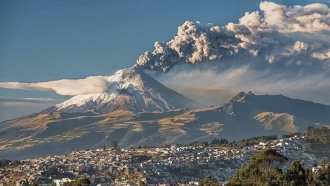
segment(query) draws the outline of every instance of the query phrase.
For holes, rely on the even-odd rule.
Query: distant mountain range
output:
[[[109,78],[109,89],[106,93],[76,96],[64,102],[49,108],[41,112],[0,123],[0,158],[20,159],[24,158],[67,153],[74,150],[99,148],[110,145],[114,141],[118,141],[121,147],[186,143],[194,141],[209,141],[215,138],[225,138],[229,140],[238,140],[255,136],[275,134],[281,134],[304,131],[307,126],[314,125],[330,125],[330,106],[286,97],[282,95],[256,95],[251,92],[241,92],[224,104],[202,108],[197,108],[202,106],[196,102],[166,87],[141,71],[129,69],[119,71]]]

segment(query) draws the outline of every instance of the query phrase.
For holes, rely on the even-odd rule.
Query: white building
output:
[[[61,186],[66,182],[71,182],[72,180],[68,178],[63,178],[61,179],[55,179],[54,178],[53,183],[55,183],[56,186]]]

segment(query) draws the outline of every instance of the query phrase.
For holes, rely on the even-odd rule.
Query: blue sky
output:
[[[250,0],[221,1],[217,0],[203,1],[184,0],[180,1],[149,1],[141,0],[119,1],[52,1],[44,0],[22,1],[10,1],[5,0],[0,2],[0,21],[1,25],[0,36],[0,81],[22,81],[26,82],[45,81],[66,78],[80,78],[92,75],[105,75],[110,74],[119,69],[131,66],[144,51],[152,49],[154,41],[167,41],[175,35],[178,27],[186,20],[199,21],[206,23],[224,24],[231,21],[235,22],[247,11],[257,10],[260,1]],[[285,4],[305,4],[312,1],[291,0],[293,1],[276,1]]]
[[[0,82],[39,82],[63,79],[77,79],[95,75],[110,75],[120,69],[129,67],[135,64],[137,58],[146,51],[153,51],[155,41],[166,42],[173,38],[177,32],[177,28],[187,20],[195,22],[210,23],[217,25],[224,25],[230,22],[235,22],[247,12],[259,10],[260,0],[210,0],[206,1],[186,0],[173,0],[161,1],[147,0],[107,1],[99,0],[95,1],[85,0],[35,0],[31,1],[21,0],[1,0],[0,8]],[[52,92],[43,91],[17,90],[0,88],[0,98],[5,101],[0,101],[0,121],[36,112],[69,98]],[[314,92],[308,92],[306,97],[300,95],[302,99],[321,101],[328,97],[327,81],[319,80],[317,78],[310,82],[316,82],[325,84],[320,86],[323,92],[323,96],[314,96]],[[328,0],[317,1],[313,0],[277,0],[272,2],[288,5],[304,5],[316,2],[329,4]],[[209,76],[203,76],[207,79],[201,83],[209,82],[210,86],[219,85],[223,77],[213,78],[213,81],[209,81]],[[296,92],[306,92],[305,87],[310,77],[301,80],[300,87]],[[188,77],[189,82],[198,80],[199,76],[191,78],[183,74],[183,77]],[[293,97],[299,97],[298,93],[292,93]],[[36,101],[23,98],[39,98]],[[187,79],[181,78],[180,83]],[[236,89],[243,89],[239,85]],[[284,86],[283,91],[288,89]],[[282,93],[280,88],[278,92]]]
[[[138,56],[147,50],[151,50],[155,41],[165,42],[169,40],[176,34],[178,26],[182,24],[185,20],[198,21],[205,23],[209,22],[221,25],[231,22],[235,22],[247,11],[257,10],[260,2],[255,0],[245,0],[223,1],[219,0],[201,1],[186,0],[174,1],[152,1],[140,0],[118,1],[55,1],[48,0],[20,1],[2,0],[0,4],[0,21],[1,25],[0,36],[0,81],[36,82],[67,78],[80,78],[92,75],[108,75],[119,69],[129,67],[134,64]],[[29,91],[10,90],[0,89],[0,95],[7,97],[58,97],[54,93]],[[314,1],[292,0],[294,1],[274,1],[284,4],[306,4]]]

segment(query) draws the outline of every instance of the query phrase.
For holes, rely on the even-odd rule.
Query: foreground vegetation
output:
[[[318,165],[315,165],[314,169],[305,168],[304,164],[299,161],[293,161],[287,171],[280,168],[289,160],[286,157],[279,153],[274,149],[265,149],[258,154],[252,157],[250,162],[239,170],[234,177],[229,180],[227,184],[229,186],[330,186],[330,163],[326,164],[322,159]],[[307,140],[312,146],[313,151],[318,152],[325,152],[329,157],[330,145],[330,129],[324,127],[320,128],[308,127],[304,134]],[[277,136],[262,136],[225,144],[231,146],[244,147],[248,145],[252,145],[261,141],[274,139]],[[216,180],[210,177],[206,177],[200,181],[200,185],[217,185]],[[282,136],[285,137],[290,137],[293,135],[303,135],[300,133],[294,133],[296,134]],[[212,146],[218,143],[205,144]]]
[[[310,141],[315,143],[328,144],[330,143],[330,129],[326,127],[319,128],[309,127],[308,127],[305,134],[306,138]]]
[[[258,154],[252,157],[250,162],[239,170],[233,178],[228,181],[227,185],[230,186],[292,186],[326,186],[330,185],[330,164],[326,164],[322,160],[319,165],[315,167],[314,171],[305,167],[300,161],[296,161],[292,162],[288,170],[281,169],[281,165],[283,165],[288,159],[273,149],[265,149]],[[204,184],[205,180],[210,181],[206,178],[200,181],[202,186]]]

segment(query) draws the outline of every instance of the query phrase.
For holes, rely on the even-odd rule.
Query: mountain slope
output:
[[[239,94],[234,97],[227,103],[221,108],[228,112],[226,113],[234,112],[230,114],[238,114],[244,116],[250,117],[262,112],[287,113],[308,122],[314,123],[327,124],[330,120],[330,106],[303,100],[295,99],[290,98],[283,95],[256,95],[251,92],[246,93],[241,91]]]
[[[2,123],[0,129],[0,158],[22,158],[67,153],[74,149],[100,148],[104,145],[108,146],[114,141],[119,141],[120,146],[124,147],[135,146],[186,143],[194,141],[209,141],[215,138],[225,138],[229,140],[238,140],[255,136],[275,134],[279,135],[292,132],[303,131],[310,125],[325,125],[330,124],[330,106],[289,98],[282,95],[255,95],[251,92],[247,93],[241,92],[226,103],[220,105],[198,109],[181,109],[164,112],[134,112],[127,110],[117,110],[105,113],[100,113],[93,111],[81,113],[45,112]],[[308,110],[307,114],[304,108]]]
[[[140,112],[167,111],[182,108],[195,108],[202,105],[166,87],[140,70],[130,68],[117,71],[114,75],[107,78],[108,88],[106,92],[102,93],[75,96],[68,100],[43,111],[44,113],[51,112],[64,112],[69,113],[93,111],[99,113],[105,113],[120,109],[131,110],[129,111]]]

